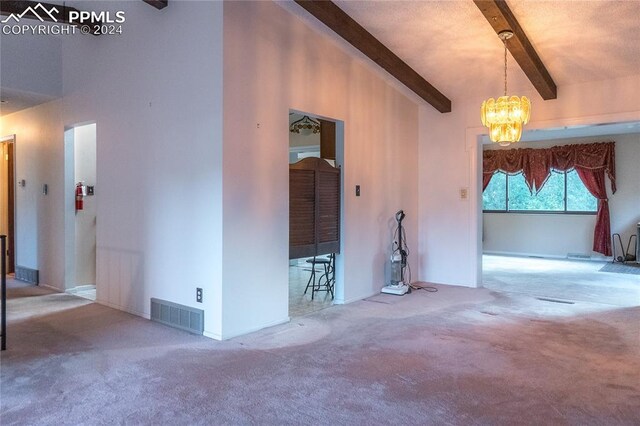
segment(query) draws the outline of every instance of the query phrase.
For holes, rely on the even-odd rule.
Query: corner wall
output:
[[[26,186],[16,186],[16,266],[39,270],[39,283],[64,291],[64,214],[64,187],[62,178],[64,170],[63,136],[64,128],[60,101],[54,101],[8,115],[0,118],[0,135],[4,136],[12,134],[16,135],[15,143],[16,181],[25,180]],[[43,184],[48,184],[48,195],[43,194]]]
[[[154,297],[205,310],[205,334],[211,336],[221,335],[222,178],[222,2],[175,1],[160,11],[140,1],[124,2],[92,2],[91,9],[109,11],[125,10],[126,16],[122,35],[63,37],[64,125],[71,126],[79,123],[96,122],[97,126],[97,265],[97,299],[100,303],[147,317],[150,313],[150,298]],[[196,286],[204,289],[204,304],[196,303]]]
[[[82,211],[75,212],[75,275],[74,286],[95,285],[96,271],[96,217],[98,195],[84,197]],[[74,184],[82,181],[89,186],[96,186],[96,124],[90,124],[74,128],[74,136],[73,140],[74,150]]]
[[[418,112],[416,104],[381,78],[374,66],[345,52],[332,38],[313,30],[301,19],[272,2],[225,2],[224,9],[224,208],[224,302],[223,321],[225,338],[288,320],[288,112],[292,109],[344,121],[344,238],[343,242],[344,294],[337,295],[337,303],[346,303],[376,294],[385,283],[385,266],[388,262],[395,211],[405,209],[407,235],[412,253],[410,257],[414,281],[418,275],[417,240]],[[356,198],[353,191],[356,183],[362,186],[362,196]]]

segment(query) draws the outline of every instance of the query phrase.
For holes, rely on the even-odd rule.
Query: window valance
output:
[[[565,145],[542,149],[525,148],[502,150],[484,150],[483,155],[483,180],[487,182],[494,173],[499,170],[511,174],[522,172],[530,191],[537,193],[542,189],[552,170],[565,171],[573,169],[602,170],[606,173],[610,180],[612,192],[616,193],[615,172],[615,142],[603,142],[601,143],[579,144]]]

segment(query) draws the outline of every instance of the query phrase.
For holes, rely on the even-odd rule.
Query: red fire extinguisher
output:
[[[84,192],[82,182],[78,182],[76,186],[76,190],[75,207],[76,211],[80,211],[83,210],[83,202]]]

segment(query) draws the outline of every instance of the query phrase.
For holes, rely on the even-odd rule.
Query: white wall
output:
[[[64,187],[62,178],[64,170],[62,105],[60,101],[53,101],[0,118],[0,135],[15,134],[16,181],[25,180],[27,185],[16,188],[16,266],[40,270],[40,283],[64,290],[64,259],[63,255],[64,227]],[[43,194],[43,184],[48,184],[48,195]]]
[[[595,222],[595,215],[541,214],[483,213],[483,221],[484,251],[503,253],[566,257],[568,253],[584,254],[596,258],[604,258],[601,254],[592,251]],[[616,155],[617,193],[612,195],[607,177],[607,191],[609,199],[612,233],[620,233],[625,236],[625,249],[628,236],[636,233],[636,225],[640,220],[640,166],[640,134],[628,134],[539,141],[518,143],[514,148],[543,148],[569,144],[616,141]],[[485,145],[484,149],[498,149],[492,145]]]
[[[481,151],[477,136],[487,133],[480,125],[479,109],[483,99],[453,99],[453,112],[441,115],[428,106],[420,106],[420,226],[421,278],[426,281],[473,286],[478,286],[480,277],[481,233],[482,224],[481,209]],[[552,128],[575,125],[631,121],[640,120],[640,104],[637,97],[640,92],[640,76],[632,76],[613,80],[600,81],[559,87],[557,100],[542,101],[537,93],[521,93],[533,98],[532,119],[527,128]],[[469,201],[461,201],[458,196],[459,187],[469,187]],[[496,94],[486,93],[487,98]]]
[[[93,121],[97,122],[97,176],[99,201],[97,211],[97,301],[144,316],[149,316],[149,298],[154,297],[205,310],[205,334],[218,336],[221,332],[221,253],[222,75],[222,2],[175,1],[160,11],[142,2],[91,2],[91,10],[125,10],[126,18],[122,35],[98,37],[67,37],[63,46],[63,69],[65,101],[65,125]],[[204,289],[204,304],[195,303],[196,286]]]
[[[377,293],[384,284],[384,270],[390,251],[391,230],[395,212],[402,208],[407,213],[406,226],[410,244],[417,244],[417,168],[418,113],[416,104],[386,82],[364,61],[346,53],[333,39],[314,31],[299,18],[272,2],[225,2],[224,65],[225,74],[224,123],[224,338],[286,320],[288,313],[288,124],[285,119],[290,108],[344,121],[345,235],[342,254],[345,286],[344,293],[335,295],[338,303],[350,302]],[[410,261],[417,277],[417,251],[414,245]],[[357,199],[353,193],[356,183],[362,186],[362,196]]]
[[[96,271],[96,225],[97,195],[85,197],[83,201],[83,210],[75,212],[75,285],[95,285]],[[96,124],[89,124],[74,128],[74,183],[83,182],[86,186],[96,186]]]
[[[28,34],[3,34],[0,38],[0,84],[3,90],[7,90],[38,94],[53,97],[59,97],[62,93],[62,58],[61,53],[62,37],[35,35]]]

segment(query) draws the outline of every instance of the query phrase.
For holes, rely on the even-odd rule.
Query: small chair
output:
[[[314,300],[315,293],[321,291],[325,291],[330,293],[333,301],[334,296],[335,270],[335,256],[333,253],[327,258],[313,256],[315,257],[306,260],[306,262],[311,264],[311,274],[304,293],[305,295],[310,285],[312,288],[312,300]],[[323,265],[324,271],[319,277],[316,282],[316,271],[315,267],[317,263]]]

